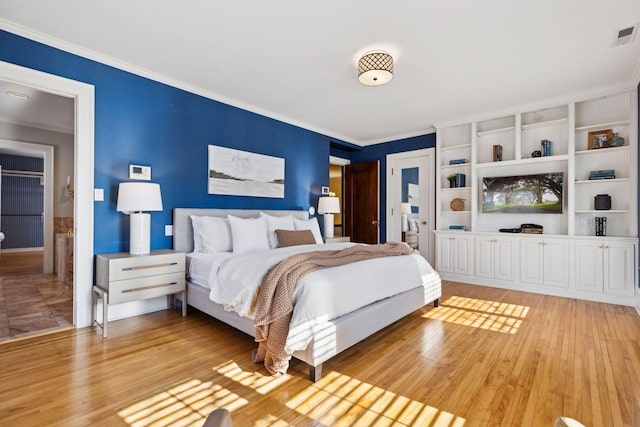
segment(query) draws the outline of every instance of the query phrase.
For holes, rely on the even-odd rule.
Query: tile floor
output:
[[[73,326],[73,291],[72,286],[59,281],[56,274],[9,274],[5,269],[0,276],[0,341],[23,337]],[[3,256],[2,263],[6,265],[7,259]]]

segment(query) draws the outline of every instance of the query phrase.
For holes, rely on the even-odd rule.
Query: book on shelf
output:
[[[610,179],[615,179],[615,170],[593,170],[595,171],[590,171],[589,178],[589,180]]]
[[[451,159],[453,160],[449,160],[449,165],[452,165],[463,164],[467,163],[467,159]]]
[[[498,161],[502,161],[502,146],[498,144],[494,145],[493,146],[493,160],[494,162]]]
[[[466,226],[462,225],[450,225],[449,228],[449,230],[457,230],[464,231],[466,230]]]

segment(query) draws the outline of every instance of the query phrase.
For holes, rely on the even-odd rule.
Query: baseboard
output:
[[[638,312],[639,316],[640,314],[640,306],[636,305],[635,307],[637,312]]]

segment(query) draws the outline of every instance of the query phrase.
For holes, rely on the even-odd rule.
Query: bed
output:
[[[432,303],[436,306],[441,295],[440,277],[428,264],[429,274],[420,273],[422,283],[417,285],[411,284],[409,289],[371,303],[331,320],[323,322],[320,327],[315,327],[313,334],[305,348],[301,348],[293,352],[293,357],[308,364],[310,380],[314,382],[320,379],[324,362],[362,340],[427,304]],[[194,251],[194,234],[191,216],[225,218],[230,215],[240,218],[256,218],[262,213],[278,217],[290,215],[300,220],[308,220],[308,212],[299,210],[276,210],[175,208],[173,212],[174,242],[174,249],[187,253],[187,272],[191,262],[199,262]],[[243,316],[210,299],[211,289],[202,285],[203,273],[198,280],[187,277],[187,304],[251,336],[255,336],[254,322],[251,318]],[[339,243],[330,245],[311,245],[317,250],[333,248]],[[280,251],[289,248],[274,249]]]

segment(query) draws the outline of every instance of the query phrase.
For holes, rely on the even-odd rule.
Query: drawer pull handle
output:
[[[130,292],[141,291],[156,288],[164,287],[169,286],[176,285],[179,283],[177,282],[172,282],[170,283],[160,284],[141,287],[129,289],[122,290],[122,293],[128,293]]]
[[[126,271],[141,270],[145,269],[154,268],[166,267],[175,265],[179,264],[176,262],[172,262],[170,263],[157,264],[151,265],[147,265],[131,267],[122,268],[122,271]]]

